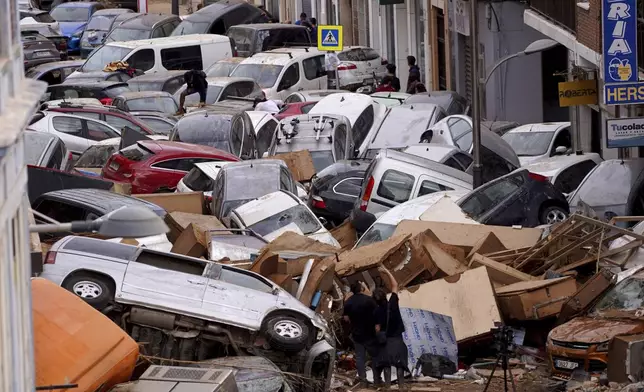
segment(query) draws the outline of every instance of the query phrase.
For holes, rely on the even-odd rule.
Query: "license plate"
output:
[[[38,58],[50,57],[51,55],[49,51],[42,51],[40,52],[34,52],[33,57]]]
[[[114,162],[113,162],[109,164],[110,169],[111,169],[115,171],[119,171],[118,170],[120,166],[118,163]]]
[[[577,369],[576,368],[580,365],[576,362],[561,360],[555,360],[555,367],[560,368],[571,370]]]

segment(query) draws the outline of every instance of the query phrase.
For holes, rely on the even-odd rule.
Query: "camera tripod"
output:
[[[504,388],[504,392],[508,392],[508,374],[511,382],[512,391],[516,392],[515,382],[509,366],[509,358],[511,353],[513,341],[513,331],[505,326],[501,326],[494,330],[494,337],[499,351],[497,357],[483,392],[487,392],[492,379],[497,368],[500,364],[503,370]]]

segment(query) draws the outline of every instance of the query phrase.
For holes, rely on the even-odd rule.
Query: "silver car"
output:
[[[49,133],[59,137],[64,142],[66,146],[77,159],[86,149],[100,141],[116,137],[120,137],[120,131],[105,122],[84,117],[57,112],[41,111],[36,113],[32,119],[32,123],[28,127],[30,130]]]
[[[96,308],[104,311],[117,310],[121,317],[121,323],[129,331],[131,326],[140,324],[161,329],[176,340],[202,338],[192,342],[194,351],[202,349],[208,351],[208,347],[194,347],[211,335],[216,335],[239,353],[239,347],[253,348],[257,337],[263,337],[271,347],[280,351],[293,353],[311,348],[312,343],[320,341],[332,342],[325,320],[276,284],[258,274],[233,267],[186,256],[84,237],[68,236],[54,244],[47,256],[41,276],[74,293]],[[174,330],[181,330],[181,334],[175,334]]]

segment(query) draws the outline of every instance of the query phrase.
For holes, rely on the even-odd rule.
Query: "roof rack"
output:
[[[333,129],[335,129],[335,121],[343,122],[350,125],[350,122],[348,118],[344,116],[335,114],[305,114],[296,116],[289,117],[279,122],[280,132],[281,132],[287,144],[291,144],[291,139],[298,136],[299,132],[298,127],[302,121],[311,122],[309,121],[314,121],[313,129],[316,135],[312,136],[303,136],[300,138],[315,139],[316,143],[322,136],[321,134],[329,124],[331,134],[327,135],[328,141],[332,142]],[[287,123],[291,125],[291,129],[284,129]],[[277,144],[280,144],[281,138],[277,137]]]

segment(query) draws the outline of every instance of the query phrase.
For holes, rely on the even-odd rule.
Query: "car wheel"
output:
[[[112,283],[109,278],[99,275],[87,273],[83,273],[74,276],[68,279],[64,282],[63,287],[69,291],[75,294],[97,310],[101,310],[105,308],[114,297],[114,291]]]
[[[567,212],[563,208],[556,206],[550,206],[542,210],[540,217],[541,224],[552,224],[563,221],[567,218]]]
[[[268,342],[272,347],[285,352],[297,352],[306,348],[309,340],[309,328],[306,323],[296,318],[289,316],[280,315],[270,318],[265,324],[264,334]]]

